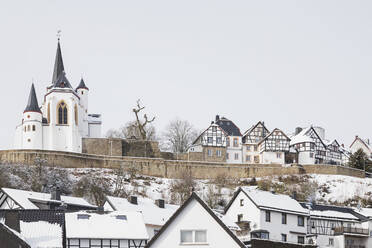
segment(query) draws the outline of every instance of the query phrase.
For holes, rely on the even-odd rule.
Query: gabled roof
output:
[[[199,198],[195,192],[194,191],[191,195],[185,202],[173,215],[160,230],[149,242],[146,246],[146,248],[149,248],[164,232],[170,225],[182,212],[192,201],[197,201],[208,213],[227,233],[241,248],[246,248],[246,247],[232,232],[222,221],[219,217],[217,217],[211,209]]]
[[[225,136],[229,136],[228,135],[220,126],[213,122],[212,123],[207,129],[206,129],[202,132],[201,133],[194,141],[192,144],[193,145],[197,144],[196,143],[207,130],[213,126],[215,126],[221,130],[225,135]]]
[[[77,197],[65,196],[62,195],[60,201],[56,200],[52,200],[51,193],[44,193],[29,191],[15,189],[7,188],[3,188],[0,190],[9,197],[18,205],[23,209],[39,209],[34,202],[47,202],[61,204],[63,203],[69,205],[84,207],[92,209],[97,207],[88,203],[85,199]]]
[[[372,148],[371,145],[368,144],[368,142],[357,136],[356,136],[353,142],[351,143],[350,148],[352,147],[354,143],[358,140],[364,145],[367,146],[365,147],[371,151],[369,152],[372,152]]]
[[[264,124],[264,122],[260,121],[258,122],[250,128],[244,132],[243,137],[244,140],[245,138],[245,137],[249,135],[257,126],[262,125],[262,127],[266,130],[267,134],[269,131]]]
[[[79,89],[85,89],[89,90],[90,89],[86,86],[84,81],[82,77],[81,80],[79,84],[75,90],[77,91]]]
[[[233,197],[228,204],[225,209],[225,214],[229,208],[240,192],[242,192],[255,204],[257,208],[267,210],[282,212],[286,212],[305,215],[309,215],[308,214],[307,210],[302,207],[299,202],[287,195],[273,193],[266,191],[259,190],[257,187],[241,187],[235,192]]]
[[[147,240],[149,238],[143,219],[141,212],[131,211],[98,212],[96,211],[78,211],[80,212],[67,213],[65,214],[66,228],[66,238],[82,238],[105,239],[117,239],[140,240]],[[85,216],[85,218],[81,218],[78,216]]]
[[[310,142],[315,143],[315,142],[308,133],[311,131],[315,132],[314,133],[326,149],[326,145],[323,140],[318,134],[315,129],[311,126],[309,127],[305,128],[299,133],[298,134],[291,137],[290,136],[291,140],[290,144],[291,146],[296,144],[306,142]]]
[[[25,108],[24,112],[29,112],[27,111],[33,112],[37,112],[41,113],[41,111],[39,107],[35,90],[34,85],[33,83],[32,83],[28,100],[26,108]]]
[[[148,198],[143,198],[137,197],[137,204],[130,203],[127,199],[118,197],[106,196],[106,200],[113,210],[118,211],[137,211],[143,214],[145,224],[149,224],[161,226],[165,224],[166,222],[174,213],[179,207],[178,205],[164,204],[164,209],[157,206],[153,200]]]
[[[54,84],[54,83],[65,70],[64,71],[64,66],[62,56],[60,44],[59,40],[58,39],[57,50],[55,60],[54,68],[53,73],[52,80],[52,84]]]
[[[283,134],[288,141],[292,140],[284,133],[284,132],[277,128],[274,129],[274,130],[263,139],[257,144],[260,144],[261,143],[272,135],[276,132],[279,132]]]
[[[239,128],[230,120],[224,117],[221,118],[220,119],[218,115],[216,117],[215,123],[220,127],[226,132],[228,136],[242,136],[242,135]]]
[[[346,207],[335,206],[329,205],[323,205],[312,203],[311,204],[307,203],[301,203],[302,206],[310,210],[310,216],[314,218],[338,219],[346,220],[359,221],[367,221],[369,218],[357,212],[350,208]]]

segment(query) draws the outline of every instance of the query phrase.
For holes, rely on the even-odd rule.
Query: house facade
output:
[[[271,164],[269,163],[278,164],[285,164],[285,156],[289,151],[290,138],[282,131],[281,130],[276,128],[274,130],[258,143],[259,148],[260,152],[260,161],[265,164]]]
[[[368,139],[363,139],[358,136],[357,135],[352,143],[351,143],[350,147],[350,151],[351,153],[355,153],[357,150],[362,149],[364,153],[366,153],[369,158],[372,158],[372,144],[370,144],[370,140]]]
[[[192,193],[188,200],[177,210],[161,229],[149,242],[145,248],[166,247],[207,247],[216,248],[220,247],[245,248],[245,246],[222,221],[195,193]]]
[[[295,200],[286,195],[276,194],[269,192],[259,190],[254,187],[242,187],[237,190],[227,206],[225,210],[225,215],[231,219],[235,220],[237,224],[246,226],[249,233],[245,236],[239,238],[245,242],[249,242],[252,238],[303,244],[308,243],[307,236],[307,225],[308,211],[305,209]]]
[[[75,152],[82,153],[82,138],[101,138],[101,125],[102,123],[100,114],[88,114],[88,107],[89,89],[82,78],[78,86],[74,89],[67,78],[63,62],[61,49],[59,39],[57,49],[53,74],[51,82],[48,86],[41,105],[41,107],[38,102],[34,85],[32,84],[27,104],[23,114],[21,123],[16,128],[14,147],[16,149],[32,149],[51,150]]]
[[[262,163],[262,160],[259,147],[259,143],[270,133],[268,129],[265,127],[264,122],[259,121],[256,125],[253,126],[244,133],[242,137],[244,162],[247,163]]]

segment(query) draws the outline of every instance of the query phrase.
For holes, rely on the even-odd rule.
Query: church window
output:
[[[30,131],[30,127],[31,128],[29,124],[27,127],[27,131]]]
[[[81,95],[83,95],[83,93],[85,92],[81,91]]]
[[[30,115],[27,115],[28,120],[30,117]]]
[[[36,131],[36,126],[34,125],[32,125],[32,131]]]
[[[68,124],[68,110],[67,106],[64,101],[63,101],[59,103],[57,107],[58,117],[57,123],[60,124]]]
[[[25,125],[24,130],[24,132],[28,131],[25,129],[27,129]]]
[[[76,103],[74,108],[75,120],[75,124],[78,125],[78,109]]]
[[[47,122],[50,123],[50,103],[48,103],[47,112]]]

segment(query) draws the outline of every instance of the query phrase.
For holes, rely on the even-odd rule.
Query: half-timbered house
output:
[[[328,164],[333,164],[338,165],[342,164],[342,156],[341,145],[336,141],[338,140],[333,140],[332,142],[328,142],[327,147],[327,154],[326,152],[327,157],[326,159]]]
[[[243,150],[244,162],[247,163],[261,163],[259,145],[260,141],[261,141],[270,133],[268,129],[265,127],[264,122],[259,121],[256,125],[253,126],[244,133],[242,138],[243,146]]]
[[[274,130],[258,143],[260,153],[260,157],[261,163],[268,164],[274,163],[277,164],[284,164],[285,162],[285,156],[289,151],[290,138],[282,131],[280,129],[276,128]]]

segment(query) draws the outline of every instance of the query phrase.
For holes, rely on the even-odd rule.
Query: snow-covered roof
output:
[[[366,220],[366,217],[362,214],[356,212],[351,208],[338,206],[326,205],[316,204],[302,203],[300,204],[308,209],[309,209],[311,218],[330,219],[338,219],[354,221],[361,221]]]
[[[314,142],[314,140],[309,136],[305,134],[312,128],[310,127],[306,128],[305,128],[299,133],[290,137],[291,140],[290,143],[291,146],[299,143],[308,142]]]
[[[63,248],[63,227],[56,223],[51,223],[46,221],[30,222],[20,221],[20,226],[21,234],[27,242],[31,247],[44,248]]]
[[[369,218],[372,218],[372,208],[363,208],[357,209],[359,208],[353,208],[354,211],[360,214]]]
[[[260,190],[255,187],[246,186],[241,188],[246,195],[251,199],[258,208],[263,209],[269,209],[284,212],[292,212],[301,213],[308,216],[308,211],[301,206],[299,202],[287,195],[279,194],[274,193]]]
[[[2,188],[2,191],[6,194],[24,209],[40,209],[31,201],[51,202],[62,203],[62,202],[69,205],[82,206],[93,208],[97,206],[89,204],[86,200],[83,199],[83,198],[67,196],[61,196],[61,201],[53,200],[51,198],[51,194],[49,193],[44,193],[29,191],[15,189],[7,188]]]
[[[66,231],[66,238],[84,238],[107,239],[120,239],[143,240],[147,240],[149,237],[144,222],[143,218],[141,213],[133,211],[125,211],[103,212],[104,213],[85,211],[78,211],[80,212],[68,213],[65,214]]]
[[[158,207],[152,199],[137,197],[137,204],[130,203],[127,199],[115,197],[107,196],[106,198],[108,202],[114,210],[123,211],[134,211],[141,212],[144,218],[145,224],[148,224],[161,226],[165,224],[165,223],[173,214],[179,207],[178,205],[164,204],[164,208]]]
[[[227,216],[220,213],[216,211],[212,210],[216,216],[220,218],[221,220],[230,230],[239,231],[241,230],[239,226],[231,219]]]

